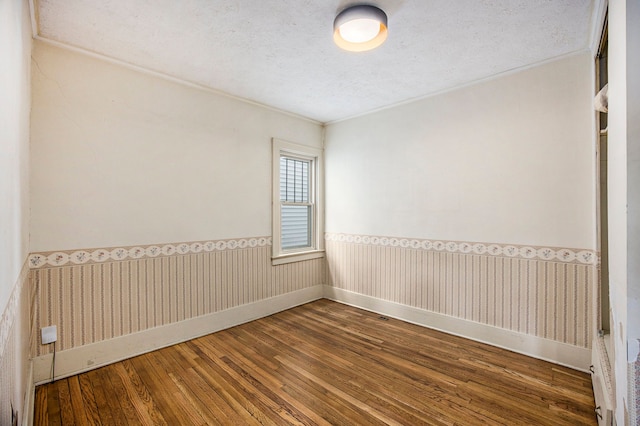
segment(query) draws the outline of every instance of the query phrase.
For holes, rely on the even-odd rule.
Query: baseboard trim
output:
[[[35,397],[35,389],[34,376],[33,363],[30,359],[28,362],[29,365],[26,385],[25,398],[23,407],[22,420],[22,426],[28,426],[33,425],[34,419]]]
[[[588,349],[534,336],[440,314],[372,297],[325,285],[324,292],[325,298],[366,310],[378,313],[414,324],[423,326],[491,345],[582,371],[588,372],[592,352]]]
[[[312,301],[325,298],[401,320],[495,346],[578,370],[588,372],[592,352],[588,349],[436,313],[352,292],[326,285],[312,287],[203,316],[63,351],[56,353],[56,379],[64,378],[165,347],[248,322]],[[32,424],[35,386],[51,381],[52,353],[32,359],[29,373],[30,379],[24,406],[23,424]]]
[[[64,378],[155,350],[268,316],[287,309],[322,298],[324,289],[323,284],[312,287],[195,318],[127,335],[61,351],[56,354],[56,379]],[[49,382],[51,377],[52,354],[34,358],[32,363],[33,375],[33,382],[37,385]]]

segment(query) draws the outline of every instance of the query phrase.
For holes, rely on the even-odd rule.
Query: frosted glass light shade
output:
[[[346,9],[337,16],[334,22],[334,42],[341,48],[348,51],[359,52],[373,49],[381,45],[387,39],[387,16],[383,11],[374,6],[358,5]]]
[[[345,23],[339,27],[340,36],[346,41],[352,43],[363,43],[374,39],[380,33],[380,24],[377,20],[369,19],[355,19]]]

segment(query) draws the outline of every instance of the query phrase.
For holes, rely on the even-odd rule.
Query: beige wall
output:
[[[640,419],[639,406],[637,399],[640,394],[640,372],[638,358],[638,349],[640,334],[640,198],[638,190],[640,186],[640,83],[640,30],[637,24],[640,20],[640,4],[635,0],[610,1],[609,18],[609,143],[609,249],[610,293],[613,322],[611,327],[615,354],[614,367],[616,394],[616,419],[619,425],[631,420],[635,423]]]
[[[21,422],[27,387],[29,323],[28,318],[28,294],[26,261],[28,252],[29,200],[28,194],[29,152],[30,72],[31,26],[27,1],[15,0],[0,1],[0,203],[0,335],[0,424],[11,424],[11,406],[18,413]]]
[[[0,158],[0,198],[3,204],[0,210],[0,232],[2,236],[0,240],[0,310],[4,311],[6,307],[28,251],[28,220],[29,202],[28,189],[29,120],[30,102],[29,75],[30,65],[29,60],[31,41],[29,14],[26,2],[16,0],[2,1],[0,12],[0,90],[0,140],[2,151]]]
[[[34,295],[33,319],[36,330],[48,325],[58,325],[60,374],[67,374],[158,347],[152,336],[144,347],[127,343],[140,335],[155,336],[153,330],[181,330],[170,344],[190,336],[189,324],[181,329],[176,323],[205,322],[203,332],[220,328],[215,315],[248,306],[268,306],[273,299],[292,301],[323,287],[325,270],[324,259],[271,266],[271,141],[273,137],[321,148],[323,127],[317,123],[203,89],[138,71],[94,57],[37,41],[33,50],[33,108],[31,122],[31,254],[29,258]],[[31,339],[35,381],[48,380],[48,357],[51,347],[41,345],[37,335]],[[250,311],[237,318],[238,322],[253,319]],[[108,342],[120,342],[116,353]]]
[[[361,234],[566,247],[594,249],[595,245],[594,218],[594,177],[593,116],[591,104],[591,60],[588,54],[582,54],[394,108],[328,126],[326,153],[327,232],[343,232]]]
[[[328,126],[326,144],[327,254],[331,284],[337,288],[450,318],[490,326],[497,337],[507,331],[541,338],[575,347],[577,356],[565,361],[570,365],[588,369],[588,351],[594,332],[593,300],[597,274],[597,257],[595,240],[595,178],[594,115],[592,105],[592,57],[585,52],[411,103]],[[553,355],[548,358],[559,362],[560,358]],[[496,342],[490,335],[485,341]]]
[[[322,146],[322,128],[319,124],[203,90],[171,82],[40,42],[35,42],[33,56],[33,78],[31,215],[32,251],[77,249],[271,235],[271,138],[276,137],[302,144]]]

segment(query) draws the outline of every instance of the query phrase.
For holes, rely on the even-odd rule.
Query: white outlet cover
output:
[[[57,326],[55,325],[51,325],[53,326],[43,327],[41,330],[42,342],[43,346],[45,344],[49,344],[54,342],[57,341]]]

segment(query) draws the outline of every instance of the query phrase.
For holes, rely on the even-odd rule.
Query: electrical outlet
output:
[[[49,344],[54,342],[57,341],[57,326],[55,325],[51,325],[53,326],[43,327],[41,330],[42,342],[43,346],[45,344]]]

